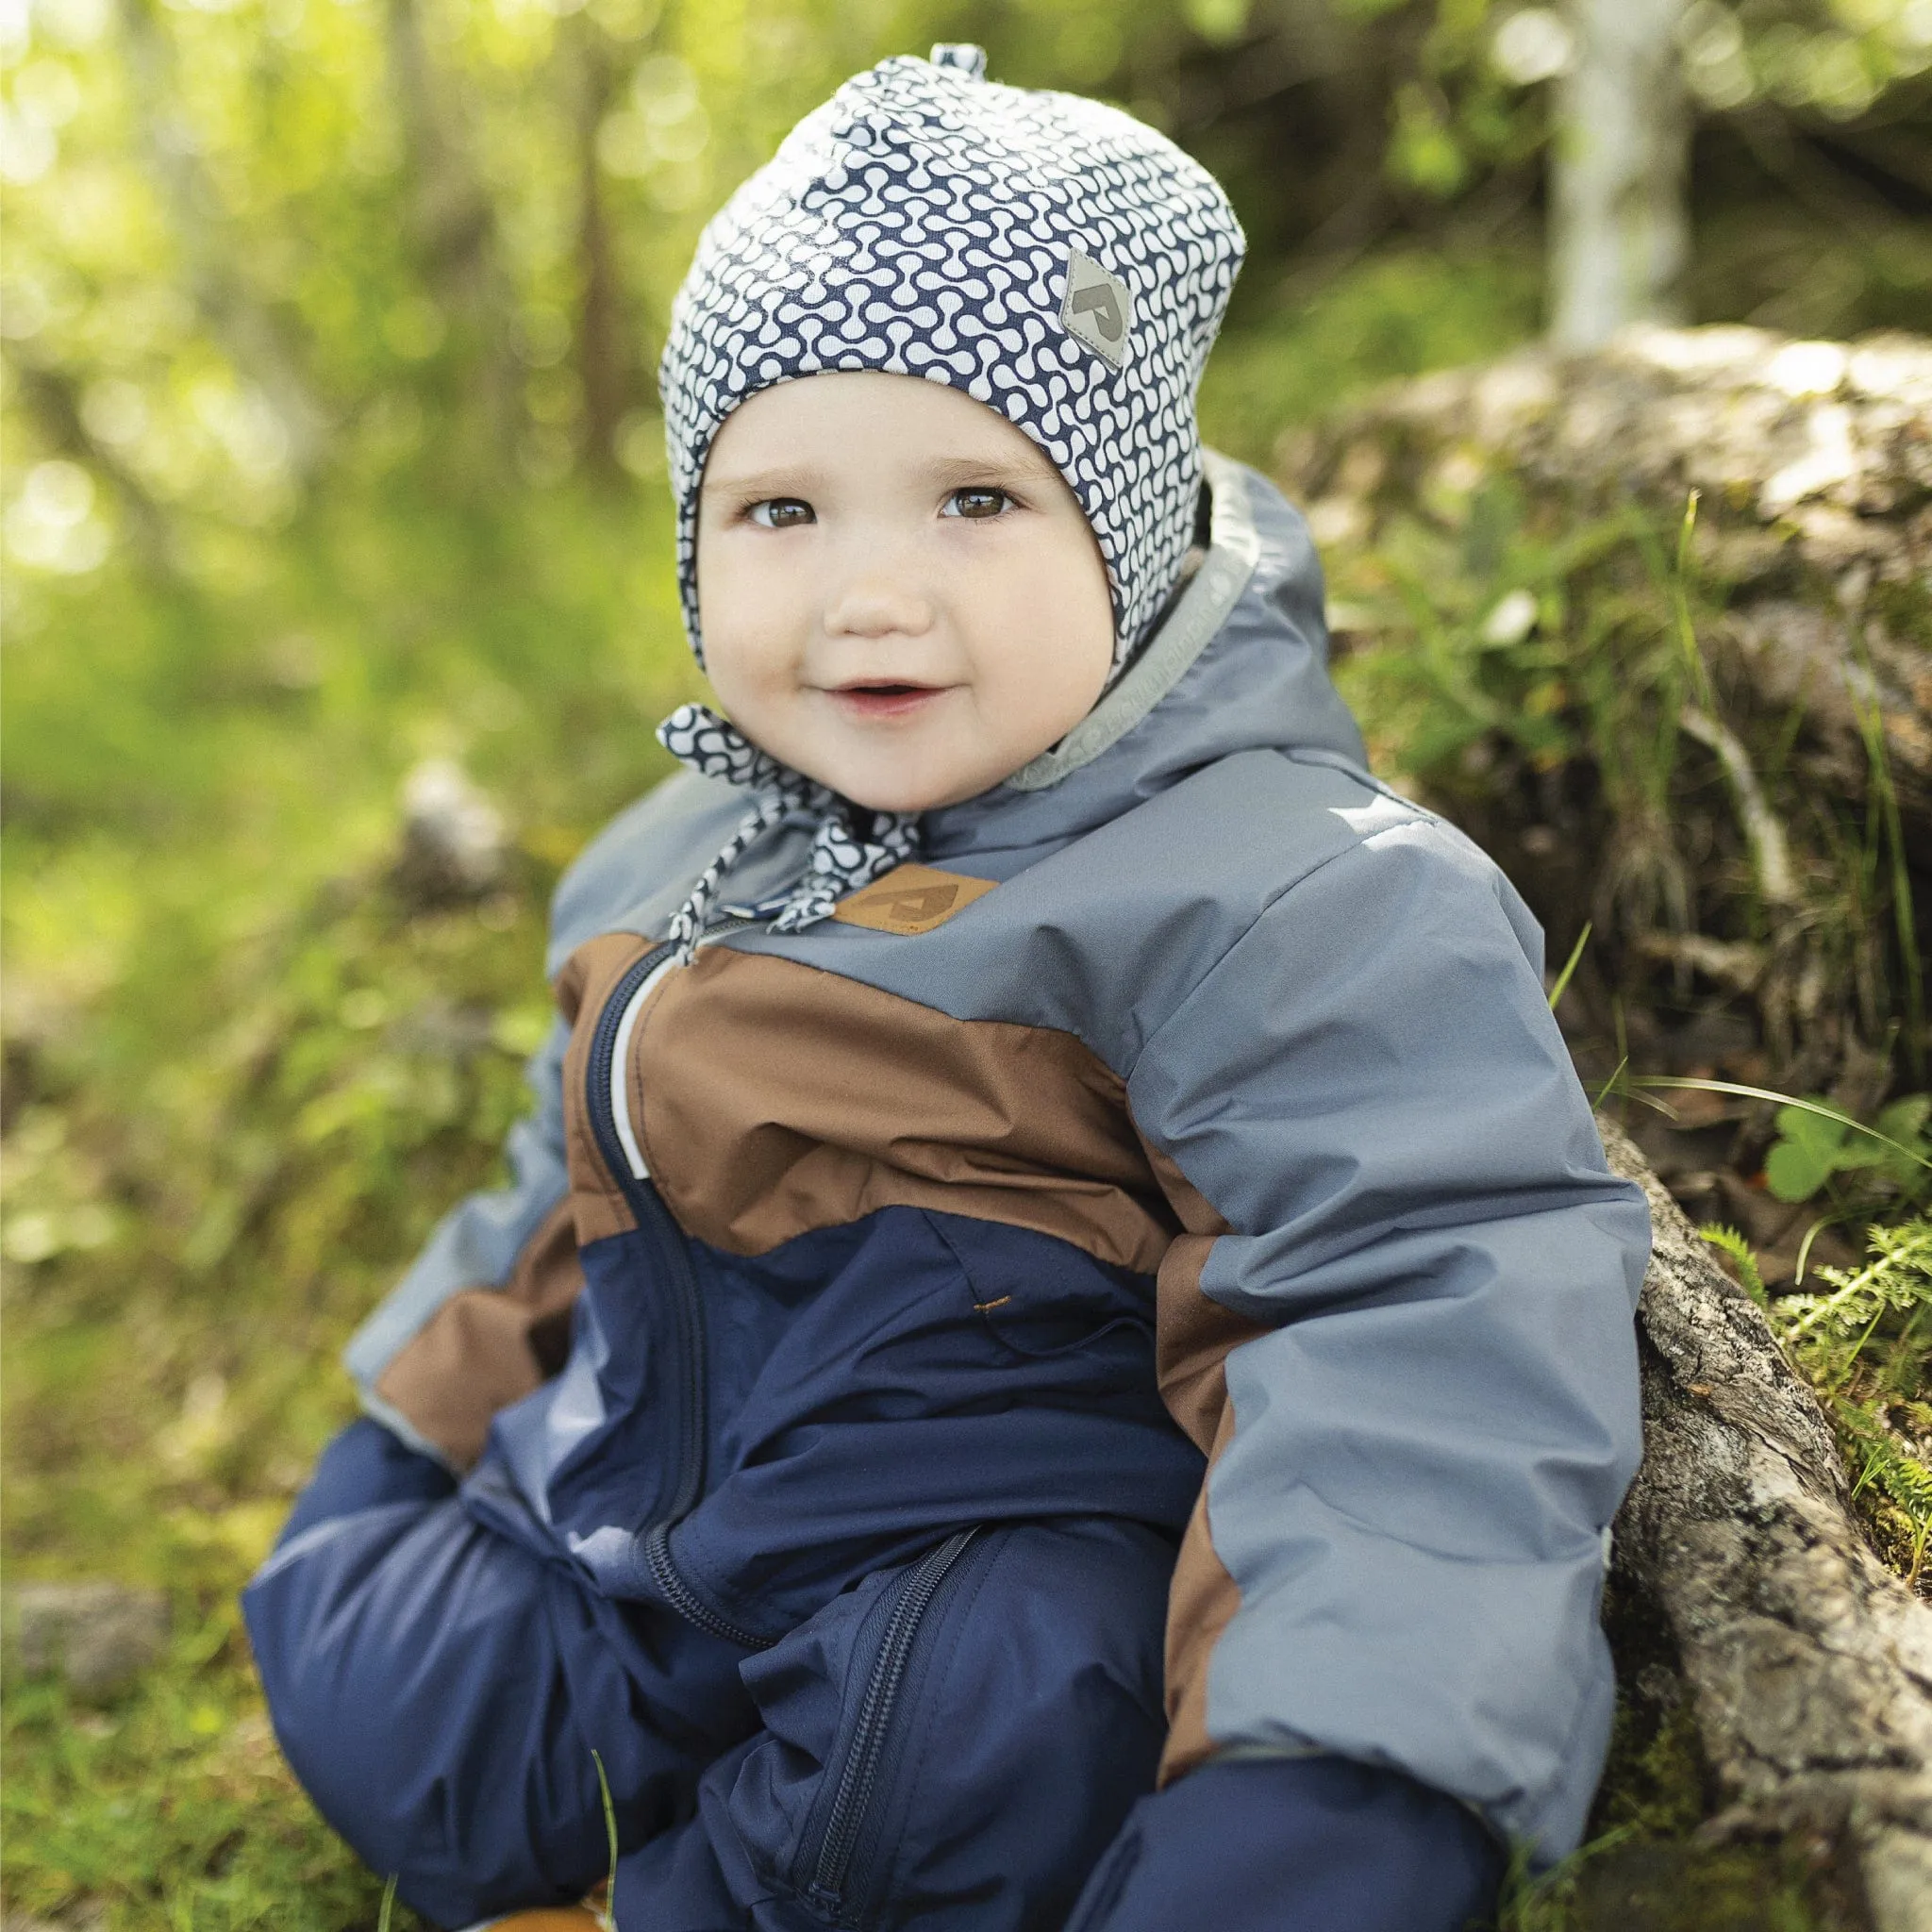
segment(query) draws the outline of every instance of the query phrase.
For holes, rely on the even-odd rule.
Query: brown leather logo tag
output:
[[[934,929],[978,898],[992,891],[996,882],[951,873],[912,863],[904,863],[890,874],[840,902],[830,914],[835,920],[893,934],[918,935]]]

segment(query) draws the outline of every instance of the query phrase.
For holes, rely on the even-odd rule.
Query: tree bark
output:
[[[1790,1366],[1760,1310],[1724,1274],[1631,1141],[1613,1124],[1601,1124],[1613,1169],[1645,1187],[1657,1238],[1639,1316],[1646,1449],[1641,1470],[1615,1526],[1618,1576],[1654,1609],[1675,1643],[1705,1752],[1725,1808],[1706,1831],[1744,1835],[1810,1829],[1830,1839],[1858,1880],[1874,1932],[1932,1932],[1932,1613],[1874,1555],[1853,1518],[1843,1461],[1817,1400]]]

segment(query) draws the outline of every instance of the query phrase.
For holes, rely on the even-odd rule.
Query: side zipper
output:
[[[603,1162],[621,1190],[671,1287],[683,1374],[680,1450],[676,1480],[668,1512],[639,1538],[641,1559],[654,1584],[675,1611],[710,1634],[753,1649],[768,1648],[773,1640],[738,1627],[708,1607],[679,1574],[669,1548],[669,1531],[693,1508],[703,1494],[708,1434],[704,1310],[685,1240],[650,1178],[634,1168],[618,1118],[613,1078],[620,1035],[627,1041],[639,997],[654,974],[670,959],[674,949],[667,942],[650,950],[625,971],[606,1001],[593,1034],[586,1079],[588,1114]]]
[[[920,1628],[947,1577],[979,1531],[975,1527],[958,1531],[929,1552],[902,1580],[870,1674],[812,1878],[806,1893],[817,1909],[835,1915],[844,1909],[851,1868],[878,1778],[884,1749]]]

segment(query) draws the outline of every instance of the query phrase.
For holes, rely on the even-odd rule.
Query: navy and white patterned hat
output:
[[[979,48],[941,44],[929,61],[900,56],[855,77],[800,124],[706,228],[675,306],[660,374],[671,475],[678,509],[678,561],[687,629],[702,659],[695,581],[695,515],[699,484],[712,441],[730,411],[764,387],[824,371],[882,371],[941,380],[997,409],[1045,450],[1074,491],[1098,541],[1113,596],[1118,670],[1159,611],[1176,582],[1193,530],[1201,467],[1194,393],[1241,259],[1245,238],[1214,178],[1173,143],[1123,112],[1077,96],[987,83]]]

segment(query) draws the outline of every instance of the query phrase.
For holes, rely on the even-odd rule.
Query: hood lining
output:
[[[1208,553],[1163,625],[1123,676],[1067,737],[1003,781],[1006,787],[1024,792],[1045,791],[1095,759],[1141,723],[1185,674],[1224,623],[1247,586],[1258,562],[1260,546],[1241,467],[1211,449],[1203,451],[1205,475],[1211,498]]]

